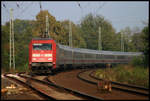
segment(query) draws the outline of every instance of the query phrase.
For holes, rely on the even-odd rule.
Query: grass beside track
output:
[[[149,86],[149,68],[140,67],[138,66],[134,67],[130,65],[119,65],[117,66],[112,68],[102,69],[98,69],[96,72],[95,76],[103,79],[107,79],[113,81],[122,83],[131,84],[139,86],[142,86],[148,88]]]

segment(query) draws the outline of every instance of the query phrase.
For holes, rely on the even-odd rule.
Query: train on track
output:
[[[62,45],[59,44],[55,42],[56,41],[50,38],[35,38],[33,39],[32,39],[29,45],[29,69],[30,69],[32,73],[48,73],[58,69],[61,68],[75,66],[73,67],[84,66],[88,66],[102,64],[108,64],[106,63],[112,64],[116,64],[120,63],[122,64],[129,63],[136,55],[136,57],[142,55],[142,53],[140,52],[126,52],[108,51],[101,51],[88,49],[78,48],[72,48],[68,46]]]

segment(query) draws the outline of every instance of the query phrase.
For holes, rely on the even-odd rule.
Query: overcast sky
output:
[[[129,26],[131,29],[137,26],[137,27],[142,28],[144,27],[144,24],[141,22],[144,21],[148,21],[149,17],[149,2],[147,1],[131,1],[133,2],[127,1],[111,1],[113,2],[107,1],[102,1],[104,2],[98,1],[94,1],[96,2],[90,1],[85,1],[87,2],[81,1],[77,1],[79,2],[73,1],[50,1],[52,2],[47,1],[43,2],[44,1],[41,2],[42,6],[42,10],[48,10],[50,14],[60,21],[68,19],[72,21],[76,24],[80,23],[81,18],[90,13],[94,14],[94,15],[98,14],[103,16],[112,23],[113,27],[115,28],[117,32],[126,27]],[[1,22],[3,26],[8,20],[9,22],[9,9],[12,8],[14,9],[13,13],[14,19],[22,19],[35,20],[35,16],[39,13],[40,9],[40,3],[36,1],[26,1],[22,2],[16,1],[2,1],[1,4]],[[19,5],[18,7],[16,6]],[[80,4],[80,8],[79,6]]]

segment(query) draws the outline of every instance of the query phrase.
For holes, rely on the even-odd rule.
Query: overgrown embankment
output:
[[[113,68],[101,69],[97,70],[95,76],[101,78],[109,79],[109,80],[123,83],[136,85],[138,86],[142,86],[148,88],[149,86],[149,68],[145,68],[140,66],[135,66],[135,67],[131,65],[119,65]]]

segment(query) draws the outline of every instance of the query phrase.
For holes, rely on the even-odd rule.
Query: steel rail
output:
[[[41,97],[47,100],[57,100],[43,93],[37,89],[33,87],[30,85],[29,84],[17,79],[18,78],[7,76],[7,74],[3,75],[7,78],[17,82],[22,85],[26,87],[31,89],[33,91],[37,93],[35,94],[37,94]],[[10,74],[10,73],[9,72],[9,74]]]
[[[125,84],[117,82],[111,81],[110,80],[111,83],[119,85],[128,87],[135,88],[147,91],[149,91],[149,88],[141,87],[142,86],[137,86],[129,84]],[[92,73],[96,71],[94,71],[90,73],[89,76],[95,79],[99,80],[103,80],[103,79],[96,77],[91,74],[94,74]]]
[[[94,100],[104,100],[104,99],[97,97],[92,96],[85,93],[74,90],[73,90],[69,88],[64,87],[53,83],[53,82],[48,79],[48,77],[45,79],[48,81],[39,80],[31,77],[27,77],[22,75],[19,76],[26,78],[29,78],[40,83],[47,84],[45,85],[53,86],[57,88],[67,90],[65,91],[71,92],[79,96],[83,97]]]
[[[120,87],[114,87],[112,86],[113,89],[119,90],[132,93],[146,96],[150,96],[148,95],[150,94],[146,93],[139,92],[132,90],[119,88]],[[84,81],[92,84],[97,85],[97,83],[83,78],[79,75],[84,72],[88,71],[90,70],[84,70],[82,71],[77,74],[77,78],[78,78]]]

